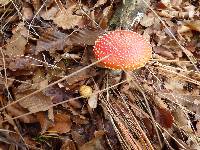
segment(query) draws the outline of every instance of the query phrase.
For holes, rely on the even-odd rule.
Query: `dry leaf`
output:
[[[165,88],[170,91],[174,91],[176,93],[180,92],[181,94],[183,91],[183,87],[184,83],[180,81],[176,78],[172,78],[170,79],[166,82],[165,83]]]
[[[6,5],[10,2],[12,1],[10,0],[0,0],[0,5]]]
[[[53,6],[49,9],[47,11],[43,11],[41,14],[41,17],[45,20],[53,20],[55,16],[59,10],[60,9],[56,6],[58,5],[54,6],[56,5]]]
[[[172,51],[171,51],[168,49],[162,46],[157,46],[153,47],[153,49],[157,55],[158,53],[160,57],[160,55],[171,60],[175,59],[173,55]]]
[[[37,115],[37,118],[40,123],[41,129],[41,134],[45,133],[47,129],[51,126],[52,126],[53,121],[52,123],[48,118],[46,114],[45,116],[45,112],[39,112],[35,115]]]
[[[171,1],[169,0],[161,0],[161,3],[167,7],[170,7],[171,5]]]
[[[183,19],[188,18],[193,18],[194,16],[194,12],[195,14],[194,9],[190,10],[192,11],[187,11],[181,12],[183,11],[169,10],[163,10],[159,12],[156,12],[163,17],[172,18],[174,17]]]
[[[186,24],[186,26],[190,28],[192,30],[194,30],[200,32],[200,20],[195,20],[197,21],[192,21]]]
[[[77,31],[72,33],[69,35],[63,33],[57,30],[56,30],[49,28],[44,30],[46,31],[43,33],[42,34],[37,42],[36,51],[37,49],[36,54],[37,54],[42,51],[50,51],[50,53],[55,53],[56,50],[63,50],[65,46],[70,45],[94,45],[96,38],[105,32],[104,30],[99,30],[101,29],[95,30],[84,29],[82,30],[77,30]]]
[[[95,138],[101,137],[100,138],[107,133],[105,132],[107,131],[101,130],[97,130],[99,131],[95,131],[94,134]]]
[[[74,122],[79,125],[84,124],[88,124],[89,123],[89,119],[81,115],[74,115],[72,118],[73,122]]]
[[[108,0],[98,0],[94,6],[94,8],[98,7],[105,4],[107,1]]]
[[[6,48],[5,53],[7,55],[10,57],[19,57],[24,55],[25,47],[27,43],[27,40],[18,32],[17,32],[10,38],[12,39],[7,40],[7,45],[4,47]]]
[[[65,37],[67,36],[63,33],[57,30],[50,28],[46,29],[45,29],[44,33],[42,33],[42,34],[37,42],[36,51],[37,49],[36,54],[37,54],[42,51],[49,51],[51,53],[55,53],[56,50],[62,50],[66,44],[65,41]]]
[[[57,103],[60,102],[64,100],[70,99],[71,97],[69,96],[71,96],[67,91],[66,93],[65,88],[60,88],[57,86],[52,86],[50,87],[45,89],[44,92],[45,95],[51,97],[53,103]]]
[[[75,144],[72,140],[67,139],[67,140],[64,141],[63,145],[62,145],[60,150],[77,150]]]
[[[198,121],[196,125],[196,129],[197,129],[196,133],[199,138],[200,134],[200,121]]]
[[[71,85],[75,83],[80,81],[85,80],[90,77],[93,76],[95,76],[96,72],[95,69],[91,68],[89,69],[85,69],[87,70],[82,71],[79,73],[69,78],[68,78],[67,82],[70,86]],[[74,68],[70,70],[70,73],[72,73],[76,71],[81,69],[83,67],[80,66],[75,68]]]
[[[182,26],[179,26],[177,31],[178,33],[182,33],[190,31],[191,29],[185,25],[180,25]]]
[[[41,7],[42,3],[42,1],[41,0],[31,0],[30,3],[32,3],[33,7],[36,13]],[[45,4],[46,8],[47,7],[49,6],[47,5],[49,1],[48,0]]]
[[[83,134],[82,136],[78,131],[74,130],[72,130],[71,133],[71,135],[73,139],[76,143],[78,146],[79,147],[83,145],[86,141],[86,139]]]
[[[69,105],[76,109],[79,109],[83,107],[81,103],[77,100],[73,101],[68,101],[68,103],[64,103]]]
[[[156,108],[156,106],[154,110],[155,112],[155,119],[162,127],[167,128],[171,128],[174,122],[174,117],[173,117],[171,112],[169,110],[162,108]]]
[[[30,6],[27,4],[26,3],[24,7],[23,5],[22,12],[23,18],[25,18],[27,20],[31,20],[33,17],[33,11],[31,7],[32,6]]]
[[[58,25],[58,26],[63,28],[64,29],[70,29],[76,26],[83,27],[84,25],[84,21],[83,17],[78,15],[74,14],[74,11],[78,8],[77,5],[73,5],[68,8],[67,9],[63,8],[59,11],[53,19],[54,23]]]
[[[140,22],[141,25],[145,27],[149,27],[154,24],[155,20],[155,16],[151,13],[147,14],[149,15],[144,15],[141,21]]]
[[[56,132],[60,133],[60,134],[69,132],[71,129],[72,124],[70,118],[71,117],[65,114],[56,114],[54,117],[56,118],[54,119],[55,121],[53,126],[48,129],[49,132]]]
[[[6,108],[7,112],[13,117],[16,117],[24,114],[27,113],[27,110],[26,110],[19,105],[15,104],[15,105],[10,106]],[[24,123],[33,123],[37,122],[37,121],[35,117],[36,116],[30,115],[25,115],[27,116],[23,116],[18,119]]]
[[[34,72],[34,77],[33,75],[32,81],[34,84],[39,83],[41,83],[45,78],[45,73],[43,69],[41,68],[37,68]]]
[[[22,107],[26,108],[31,112],[36,113],[34,112],[44,111],[48,110],[51,105],[53,104],[51,98],[47,96],[46,97],[43,93],[39,92],[40,93],[35,94],[32,96],[26,99],[19,102],[19,103]],[[17,94],[16,97],[18,99],[29,94],[31,92],[22,92],[24,93]]]
[[[99,29],[95,30],[83,29],[84,30],[79,30],[70,35],[68,39],[66,39],[68,45],[94,45],[97,38],[105,32],[105,30]]]
[[[103,15],[99,23],[100,27],[103,29],[107,29],[108,28],[108,24],[113,13],[113,8],[112,10],[113,6],[112,5],[107,7],[103,10]]]
[[[80,150],[105,150],[101,142],[102,136],[101,136],[94,138],[90,141],[84,144],[84,145],[80,147]]]
[[[83,25],[84,27],[84,21],[85,23],[83,16],[80,14],[75,14],[80,8],[80,6],[75,4],[70,6],[66,8],[64,7],[60,4],[58,9],[57,5],[53,5],[50,9],[42,13],[41,16],[46,20],[53,20],[55,24],[56,24],[64,29],[70,29],[76,26],[82,27]],[[84,7],[83,5],[84,9],[86,9],[85,5]]]
[[[36,143],[38,142],[34,141],[35,140],[28,135],[24,135],[26,136],[23,136],[23,139],[26,144],[33,147],[36,145],[38,144]]]
[[[187,118],[187,117],[183,110],[180,109],[182,108],[175,108],[177,109],[173,111],[174,120],[178,127],[179,127],[185,130],[185,131],[192,132],[193,132],[188,119]]]
[[[176,7],[180,7],[180,6],[182,2],[182,0],[171,0],[171,5]]]
[[[21,58],[15,58],[10,61],[9,64],[8,68],[12,70],[13,71],[24,69],[28,70],[31,69],[35,68],[36,66],[40,64],[40,63],[32,59],[28,58],[23,58],[19,57]],[[32,74],[32,72],[28,72],[30,73],[26,73],[28,74]],[[15,76],[17,75],[16,73]],[[24,73],[23,75],[25,75]]]

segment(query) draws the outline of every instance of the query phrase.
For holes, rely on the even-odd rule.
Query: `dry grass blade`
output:
[[[109,96],[108,89],[107,92],[107,98],[104,98],[103,95],[99,95],[101,96],[101,101],[104,107],[110,116],[111,120],[112,123],[119,138],[122,145],[123,145],[124,149],[139,149],[137,150],[144,149],[148,150],[146,149],[152,150],[154,149],[150,142],[145,133],[142,129],[140,125],[132,112],[128,107],[125,101],[121,102],[119,106],[117,103],[118,102],[113,102]],[[140,139],[136,140],[133,135],[135,135],[139,137],[139,138]],[[123,112],[123,110],[125,110],[128,112]],[[108,88],[108,83],[107,86]]]
[[[129,130],[124,124],[124,123],[121,122],[119,118],[116,117],[115,120],[115,122],[113,118],[110,118],[111,121],[116,133],[117,133],[118,136],[122,145],[123,145],[123,149],[127,149],[127,150],[131,149],[138,150],[142,150],[142,148],[139,144],[133,137]]]
[[[156,122],[154,118],[151,110],[147,99],[144,92],[140,87],[138,83],[136,83],[137,78],[134,76],[135,79],[132,80],[137,89],[141,92],[145,101],[146,106],[149,114],[152,120],[153,124],[154,127],[157,135],[157,137],[159,141],[160,147],[162,147],[162,142],[158,131],[157,127],[155,123]]]

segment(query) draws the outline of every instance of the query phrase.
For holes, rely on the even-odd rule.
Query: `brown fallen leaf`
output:
[[[47,96],[46,96],[42,93],[40,92],[26,99],[19,102],[19,103],[22,107],[27,108],[30,112],[34,113],[36,112],[45,111],[49,109],[48,107],[52,105],[53,104],[51,98]],[[30,93],[31,93],[30,91],[26,91],[22,93],[16,94],[16,98],[18,99],[29,94]]]
[[[27,43],[27,40],[19,33],[21,32],[17,32],[11,37],[12,38],[7,40],[7,46],[6,44],[4,53],[10,57],[19,57],[24,55],[25,47]]]
[[[97,75],[96,74],[96,70],[92,68],[90,69],[88,69],[81,72],[80,73],[73,76],[69,78],[68,78],[67,82],[70,86],[71,85],[75,83],[80,81],[85,80],[90,77],[93,76]],[[81,66],[74,68],[70,70],[69,74],[74,72],[82,68]]]
[[[190,31],[191,29],[185,25],[180,25],[182,26],[179,26],[177,31],[178,33],[182,33]]]
[[[158,53],[160,57],[160,55],[168,59],[173,60],[174,59],[173,52],[170,50],[162,46],[156,46],[154,47],[153,48],[153,49],[157,55]]]
[[[54,119],[55,121],[53,126],[48,129],[49,132],[55,132],[60,133],[60,134],[69,132],[71,129],[72,123],[70,118],[71,117],[65,114],[55,114]]]
[[[58,25],[58,26],[63,28],[64,29],[70,29],[76,26],[80,27],[81,29],[84,25],[84,21],[83,16],[77,15],[73,13],[78,9],[79,9],[77,5],[73,5],[68,8],[67,9],[63,8],[59,11],[53,19],[54,23]]]
[[[41,15],[45,20],[53,20],[53,22],[64,29],[70,29],[76,26],[77,26],[81,28],[85,25],[84,24],[85,20],[83,16],[84,14],[80,8],[80,6],[76,4],[72,4],[67,6],[67,8],[65,8],[60,2],[59,4],[59,8],[56,4],[52,6],[49,10],[43,12]],[[86,6],[82,6],[82,9],[87,10],[87,8]],[[81,11],[79,12],[83,14],[76,14],[77,11]]]
[[[51,97],[53,103],[57,103],[67,99],[70,99],[71,97],[70,93],[66,92],[64,88],[60,88],[57,86],[54,86],[47,88],[44,90],[44,94],[47,96]]]
[[[39,62],[37,62],[31,59],[27,58],[23,58],[19,57],[21,58],[15,58],[10,61],[9,64],[8,68],[13,71],[24,69],[29,70],[29,69],[33,69],[35,66],[39,64]],[[16,74],[15,75],[16,77]]]
[[[77,129],[77,131],[73,129],[71,132],[72,139],[75,141],[78,147],[82,146],[85,142],[86,144],[86,140],[85,136],[79,133]]]
[[[47,10],[46,10],[42,12],[41,13],[41,17],[45,20],[53,20],[56,14],[58,13],[59,9],[57,6],[58,5],[53,5],[52,7]]]
[[[49,120],[47,114],[46,116],[45,112],[39,112],[35,115],[37,115],[37,118],[40,123],[41,129],[41,134],[45,133],[47,129],[51,126],[52,126],[53,122]]]
[[[9,149],[9,145],[5,143],[1,142],[3,143],[0,143],[0,148],[1,150],[5,150]]]
[[[23,139],[26,144],[30,146],[32,146],[33,149],[35,147],[36,149],[37,142],[33,140],[30,136],[26,135],[22,137],[24,138]]]
[[[100,19],[99,26],[103,29],[107,29],[108,28],[108,24],[113,13],[113,6],[111,5],[107,7],[103,10],[101,21]]]
[[[36,54],[37,54],[42,51],[50,51],[48,52],[53,53],[57,50],[62,50],[66,44],[65,43],[65,38],[67,35],[55,29],[49,28],[48,28],[43,31],[42,32],[40,37],[38,41],[37,40],[36,51],[37,49]]]
[[[27,110],[26,110],[19,105],[17,104],[10,106],[6,108],[6,109],[10,116],[11,115],[12,117],[16,117],[24,114],[27,113]],[[20,121],[24,123],[33,123],[37,122],[37,120],[35,116],[31,115],[25,115],[27,116],[23,116],[19,118]]]
[[[196,125],[196,130],[197,128],[196,133],[199,138],[200,134],[200,122],[199,119]]]
[[[45,31],[41,33],[41,35],[38,41],[37,40],[36,51],[37,49],[36,54],[37,54],[42,51],[48,51],[51,53],[55,53],[56,50],[63,50],[66,46],[73,45],[94,45],[96,38],[105,32],[104,30],[100,29],[95,30],[91,30],[87,29],[79,30],[73,32],[69,35],[61,32],[57,30],[50,28],[47,29],[45,29]],[[67,51],[69,51],[68,49]]]
[[[155,106],[155,119],[162,127],[167,128],[171,128],[174,122],[174,117],[173,117],[171,112],[168,110],[164,108],[156,108]]]
[[[169,10],[163,10],[159,12],[157,12],[160,16],[169,18],[173,18],[174,17],[183,19],[188,18],[193,18],[195,13],[194,9],[196,8],[191,8],[191,10],[189,11],[183,11]]]
[[[105,32],[105,30],[99,29],[93,30],[87,29],[83,29],[81,30],[77,30],[77,31],[72,33],[66,40],[66,43],[70,45],[94,45],[97,38]]]
[[[68,101],[68,103],[65,103],[71,106],[76,109],[79,109],[83,107],[81,103],[77,100],[78,101]]]
[[[190,28],[192,30],[200,32],[200,20],[194,20],[196,21],[192,21],[186,24],[186,26]]]
[[[175,120],[176,125],[185,131],[192,133],[193,131],[191,130],[193,130],[190,125],[187,115],[183,112],[184,111],[180,109],[182,108],[178,108],[172,112],[174,117],[174,122]]]
[[[93,8],[100,7],[102,5],[103,5],[108,1],[106,0],[98,0],[94,6]]]
[[[75,124],[81,124],[79,125],[84,124],[88,124],[89,123],[89,119],[81,115],[74,115],[72,118],[73,122],[77,123]]]
[[[6,5],[10,2],[12,1],[10,0],[0,0],[0,5]]]
[[[28,4],[28,3],[24,3],[26,4],[22,7],[22,12],[23,18],[27,20],[31,20],[33,17],[33,9],[32,11],[31,5]]]
[[[84,145],[80,147],[80,150],[105,150],[105,149],[102,145],[101,141],[103,137],[102,138],[103,134],[102,136],[97,136],[99,137],[94,138],[88,142],[84,144]]]
[[[170,7],[171,3],[170,0],[161,0],[161,3],[167,7]]]
[[[180,6],[182,2],[182,0],[171,0],[170,3],[171,1],[171,5],[176,7],[180,7]]]
[[[141,25],[145,27],[149,27],[155,23],[155,15],[154,15],[151,13],[147,14],[149,15],[144,15],[141,21],[140,22]]]
[[[32,0],[29,2],[31,2],[36,13],[41,7],[42,3],[42,1],[40,0]],[[45,3],[46,7],[48,7],[47,3]],[[47,2],[48,2],[48,1],[47,0]]]
[[[61,147],[61,150],[76,150],[76,148],[75,143],[71,140],[67,139],[67,141],[66,139]]]

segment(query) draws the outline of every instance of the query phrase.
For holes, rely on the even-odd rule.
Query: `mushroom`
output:
[[[127,30],[114,30],[116,31],[111,31],[104,35],[100,37],[95,41],[95,45],[93,50],[95,58],[99,60],[106,56],[110,55],[109,57],[101,61],[100,64],[101,66],[115,70],[134,70],[144,66],[148,62],[152,55],[152,48],[150,43],[141,35],[135,32]]]

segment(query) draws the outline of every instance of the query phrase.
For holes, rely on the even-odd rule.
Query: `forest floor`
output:
[[[0,149],[5,150],[25,149],[60,150],[119,150],[123,149],[148,150],[186,149],[199,150],[200,134],[200,71],[200,4],[199,0],[79,0],[29,0],[25,1],[19,0],[0,0],[0,104]],[[131,71],[115,71],[99,66],[93,54],[93,47],[98,37],[112,30],[131,30],[142,35],[151,43],[153,51],[152,58],[144,67]]]

